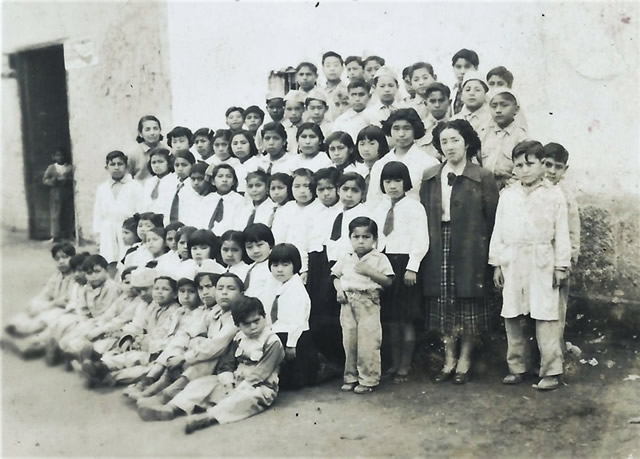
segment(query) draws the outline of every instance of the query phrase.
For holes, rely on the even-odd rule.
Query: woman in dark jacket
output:
[[[465,384],[470,378],[471,358],[475,337],[489,328],[492,302],[492,285],[488,261],[488,249],[493,228],[498,198],[498,189],[492,173],[471,162],[472,158],[480,153],[480,141],[476,132],[466,120],[459,119],[440,123],[433,131],[433,145],[446,158],[444,163],[429,169],[424,173],[420,196],[428,216],[430,247],[421,267],[422,282],[429,312],[429,328],[442,334],[445,346],[445,365],[435,379],[438,383],[454,376],[454,383]],[[457,343],[461,340],[460,355],[456,358]]]

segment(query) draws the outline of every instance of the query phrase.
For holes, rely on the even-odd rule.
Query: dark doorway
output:
[[[22,120],[24,157],[25,184],[29,218],[29,234],[32,239],[47,239],[51,237],[50,226],[51,218],[49,206],[49,187],[43,184],[43,175],[48,166],[53,162],[52,156],[57,147],[63,147],[71,156],[66,78],[63,45],[49,47],[17,53],[13,57],[19,85]]]

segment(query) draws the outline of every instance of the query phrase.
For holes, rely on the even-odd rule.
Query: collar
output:
[[[117,184],[125,184],[129,182],[133,179],[129,173],[125,173],[125,174],[122,179],[121,179],[117,181],[112,178],[110,178],[110,182],[111,186],[113,186]]]
[[[490,132],[493,132],[498,133],[502,131],[507,133],[509,135],[513,135],[514,132],[517,127],[515,121],[512,122],[507,126],[503,128],[497,125],[497,123],[493,120],[492,120],[488,128]]]
[[[480,166],[474,164],[470,161],[468,161],[461,175],[466,177],[476,182],[481,182],[480,170]],[[438,166],[435,166],[429,169],[425,172],[423,176],[423,180],[427,180],[441,175],[443,169],[447,163],[446,162]]]

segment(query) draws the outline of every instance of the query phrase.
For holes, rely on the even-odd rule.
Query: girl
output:
[[[177,233],[180,228],[184,227],[183,223],[178,221],[178,222],[171,223],[165,227],[166,233],[166,241],[167,247],[179,257],[178,248],[178,240]]]
[[[260,168],[264,170],[271,175],[278,173],[283,173],[290,174],[295,167],[295,157],[291,155],[287,154],[287,133],[285,127],[278,122],[272,122],[266,124],[262,130],[263,143],[265,154],[263,157]]]
[[[337,131],[330,134],[326,140],[327,150],[331,161],[340,173],[351,172],[356,172],[363,176],[368,176],[369,170],[365,164],[361,162],[356,163],[355,146],[351,137],[348,133],[341,131]]]
[[[265,112],[256,105],[248,106],[245,111],[243,116],[246,129],[253,137],[258,150],[262,150],[262,139],[261,134],[259,130],[260,126],[263,124],[265,116]]]
[[[332,164],[330,159],[324,152],[324,135],[318,124],[307,122],[301,124],[297,131],[296,138],[298,145],[298,154],[295,164],[295,169],[305,168],[315,172],[319,169],[325,167],[330,167]]]
[[[215,132],[213,143],[214,156],[211,157],[209,162],[210,166],[207,172],[207,175],[213,176],[213,174],[209,172],[217,165],[222,164],[228,164],[235,168],[240,164],[239,160],[232,155],[230,148],[231,134],[231,130],[221,129]]]
[[[248,260],[245,250],[245,239],[243,233],[239,231],[229,230],[220,237],[221,247],[220,251],[222,263],[226,266],[226,271],[236,275],[244,282],[249,268],[249,265],[244,261]]]
[[[210,164],[214,154],[213,145],[214,131],[208,128],[201,128],[194,132],[194,146],[196,150],[196,157],[197,161],[204,161]]]
[[[150,172],[145,166],[149,161],[149,150],[159,147],[167,148],[162,142],[163,138],[161,131],[161,125],[159,119],[151,114],[140,118],[137,128],[136,147],[133,148],[126,152],[128,159],[128,170],[135,179],[143,181],[150,177]]]
[[[275,206],[266,224],[270,228],[272,227],[276,216],[280,209],[288,202],[292,199],[292,177],[285,173],[275,173],[269,177],[269,197],[274,202]]]
[[[246,188],[246,177],[248,173],[258,170],[260,163],[259,153],[254,141],[254,139],[250,132],[245,130],[240,130],[231,136],[231,152],[239,161],[239,165],[235,168],[238,176],[239,184],[238,188],[240,192],[245,192]]]
[[[48,166],[43,177],[43,184],[51,188],[49,195],[49,207],[51,222],[51,235],[54,242],[58,242],[63,239],[71,239],[74,230],[73,185],[73,167],[69,162],[69,156],[64,148],[60,147],[54,152],[53,157],[54,163]]]
[[[362,174],[365,178],[368,186],[369,182],[369,176],[372,168],[375,163],[389,152],[389,148],[386,135],[382,129],[373,125],[371,125],[362,129],[359,133],[356,140],[355,153],[356,161],[362,161],[367,168],[362,168],[364,173]]]
[[[141,238],[137,235],[137,230],[139,215],[137,214],[132,217],[127,218],[122,225],[122,235],[123,247],[122,252],[119,257],[120,260],[123,260],[133,246],[141,242]]]
[[[151,176],[144,184],[143,188],[142,205],[143,210],[149,212],[154,212],[165,216],[169,214],[172,202],[177,188],[178,178],[174,173],[173,164],[174,157],[167,148],[154,148],[149,153],[149,161],[147,166]]]
[[[209,166],[205,163],[200,162],[192,166],[190,173],[191,185],[193,192],[187,195],[188,197],[183,204],[180,217],[182,222],[186,225],[198,228],[206,228],[209,222],[212,210],[215,206],[217,202],[216,196],[213,192],[213,186],[207,178],[206,173]]]
[[[263,223],[269,225],[269,221],[277,208],[277,204],[268,197],[267,192],[267,188],[269,185],[269,177],[266,172],[260,170],[247,174],[247,195],[251,200],[252,206],[247,208],[249,213],[246,222],[246,226],[255,223]]]
[[[177,246],[177,252],[182,262],[191,258],[189,249],[188,248],[188,240],[192,233],[198,229],[192,226],[191,226],[184,226],[177,230],[176,234]]]
[[[141,214],[135,214],[134,217],[138,219],[137,229],[136,232],[140,242],[133,245],[127,252],[123,258],[122,262],[124,267],[135,266],[144,266],[154,258],[147,248],[144,243],[146,239],[146,233],[154,227],[164,228],[162,215],[156,214],[152,212],[146,212]]]
[[[435,379],[438,383],[450,379],[455,371],[454,383],[463,384],[470,380],[471,356],[475,338],[481,333],[487,331],[490,323],[492,286],[488,263],[489,243],[493,229],[498,198],[498,190],[492,173],[470,162],[470,158],[479,153],[480,141],[473,127],[466,120],[453,120],[439,124],[434,130],[433,143],[437,150],[444,155],[446,162],[425,172],[420,197],[428,216],[428,230],[431,247],[423,262],[421,278],[429,312],[429,327],[440,332],[443,336],[445,348],[445,365]],[[457,341],[461,341],[460,352],[457,356]]]
[[[181,203],[183,208],[193,193],[193,188],[191,185],[190,173],[192,167],[195,163],[195,158],[193,154],[187,150],[175,152],[173,166],[175,171],[175,175],[177,179],[175,189],[174,189],[170,205],[165,216],[165,224],[172,222],[176,222],[181,220],[180,216]]]
[[[202,266],[205,260],[211,260],[213,263],[209,265],[211,272],[216,274],[225,272],[224,268],[218,264],[215,260],[219,258],[219,242],[217,237],[209,230],[195,230],[188,239],[187,247],[191,258],[183,263],[183,269],[190,267],[193,273],[198,272]],[[183,274],[183,277],[194,277],[192,276],[187,276]]]
[[[394,149],[373,165],[370,175],[370,183],[377,184],[368,188],[367,201],[372,202],[378,202],[382,197],[382,189],[378,186],[382,169],[387,162],[398,161],[404,163],[409,168],[412,188],[406,196],[412,199],[418,200],[421,181],[424,171],[439,164],[438,160],[428,154],[416,145],[415,140],[425,135],[424,125],[416,111],[412,108],[398,110],[390,115],[384,124],[383,128],[386,135],[390,136],[395,145]]]
[[[166,229],[159,227],[149,229],[145,236],[145,246],[153,258],[151,261],[157,263],[154,267],[157,272],[166,275],[173,276],[175,272],[178,268],[180,263],[178,255],[169,248],[166,243]]]
[[[211,229],[217,237],[229,229],[242,230],[246,223],[245,217],[247,204],[244,197],[236,191],[238,184],[238,179],[234,169],[230,164],[221,164],[214,167],[212,171],[212,177],[214,193],[216,202],[209,220],[207,228]]]
[[[396,376],[393,382],[405,382],[411,367],[416,337],[414,322],[422,318],[422,293],[417,281],[417,273],[420,265],[429,248],[429,241],[427,231],[427,218],[424,208],[418,201],[407,199],[406,194],[412,186],[408,168],[402,163],[394,161],[386,164],[382,170],[380,187],[385,196],[378,205],[373,213],[374,219],[381,230],[379,235],[378,248],[385,253],[390,262],[395,274],[392,285],[384,292],[382,304],[381,320],[389,323],[392,363],[388,373]]]

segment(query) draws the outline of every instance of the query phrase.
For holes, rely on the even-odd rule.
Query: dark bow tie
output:
[[[447,174],[448,184],[449,186],[453,186],[454,183],[457,176],[452,172],[450,172]]]

